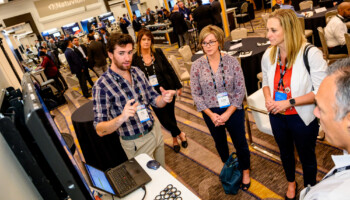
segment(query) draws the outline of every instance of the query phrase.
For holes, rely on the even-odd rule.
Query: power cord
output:
[[[145,193],[142,199],[143,200],[145,199],[147,193],[145,185],[143,185],[142,188],[145,192]]]

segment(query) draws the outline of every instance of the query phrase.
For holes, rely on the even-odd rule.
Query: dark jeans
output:
[[[304,184],[305,188],[309,183],[312,186],[316,184],[317,164],[315,152],[316,141],[319,129],[319,127],[317,119],[313,120],[307,127],[298,114],[294,115],[284,115],[278,114],[276,115],[270,114],[270,121],[273,133],[276,141],[279,147],[283,167],[288,181],[291,182],[295,181],[295,168],[294,145],[295,145],[297,151],[302,165],[303,171]]]
[[[237,153],[240,169],[245,170],[250,168],[250,154],[245,134],[244,118],[245,118],[243,109],[237,109],[230,117],[226,122],[225,125],[220,126],[216,127],[215,126],[209,116],[203,112],[203,117],[205,121],[214,140],[216,148],[221,158],[222,162],[226,162],[229,157],[229,150],[227,142],[226,129],[227,129],[229,133]],[[211,111],[220,115],[225,112],[228,108],[210,108]]]
[[[157,117],[164,128],[171,132],[172,137],[177,137],[181,132],[182,131],[178,128],[175,116],[174,110],[175,102],[175,98],[173,98],[173,101],[167,104],[166,105],[165,107],[161,108],[156,108],[152,106],[153,109]]]
[[[340,46],[331,47],[333,48],[328,48],[329,53],[332,54],[348,54],[347,46],[345,45],[338,45]]]
[[[76,76],[79,80],[79,84],[80,86],[84,97],[88,97],[90,96],[88,92],[88,89],[86,81],[85,73],[84,72],[80,72],[76,74]]]

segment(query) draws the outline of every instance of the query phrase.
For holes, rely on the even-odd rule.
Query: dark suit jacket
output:
[[[155,22],[155,18],[151,12],[149,15],[146,15],[146,20],[147,24],[154,24]]]
[[[141,28],[142,27],[140,23],[136,20],[133,20],[132,23],[133,27],[135,32],[138,32]]]
[[[84,66],[84,64],[80,57],[78,55],[73,49],[69,48],[67,48],[65,52],[66,59],[70,67],[71,71],[72,74],[76,74],[81,73]]]
[[[173,90],[182,88],[182,86],[174,70],[171,65],[168,61],[161,49],[157,48],[156,47],[156,51],[154,55],[156,64],[155,66],[156,74],[158,81],[160,87],[161,85],[164,89],[168,90],[169,89],[173,89]],[[133,56],[132,62],[132,66],[134,66],[139,67],[146,75],[145,70],[146,70],[141,56],[138,56],[136,52]],[[154,88],[161,94],[158,86]]]
[[[92,40],[88,47],[88,61],[91,67],[92,66],[102,66],[107,65],[106,59],[107,57],[107,53],[106,48],[104,48],[101,42],[99,42]]]
[[[212,7],[209,5],[202,5],[198,7],[193,11],[193,16],[192,14],[194,21],[198,22],[197,23],[197,28],[199,32],[206,26],[212,24],[214,24],[214,21],[212,11]]]
[[[212,8],[212,11],[214,20],[214,24],[222,24],[221,13],[222,9],[221,11],[221,6],[219,1],[214,0],[211,4]]]
[[[72,48],[74,49],[74,51],[79,57],[82,61],[84,65],[84,70],[88,69],[89,68],[89,64],[88,61],[81,52],[77,47]],[[87,56],[87,49],[84,45],[80,45],[82,48],[85,55]]]
[[[179,12],[172,12],[170,16],[170,19],[172,23],[174,29],[177,34],[181,34],[181,35],[188,31],[188,28],[186,22],[185,22],[183,14]]]

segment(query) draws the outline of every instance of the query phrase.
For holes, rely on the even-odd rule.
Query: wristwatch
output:
[[[289,100],[289,104],[290,102],[291,106],[295,106],[295,102],[296,103],[294,98],[290,99]]]

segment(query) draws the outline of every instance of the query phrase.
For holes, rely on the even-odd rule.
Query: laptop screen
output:
[[[104,172],[89,165],[84,163],[85,166],[87,170],[87,172],[91,180],[93,186],[99,189],[103,190],[107,192],[115,195],[115,193],[106,176]]]

